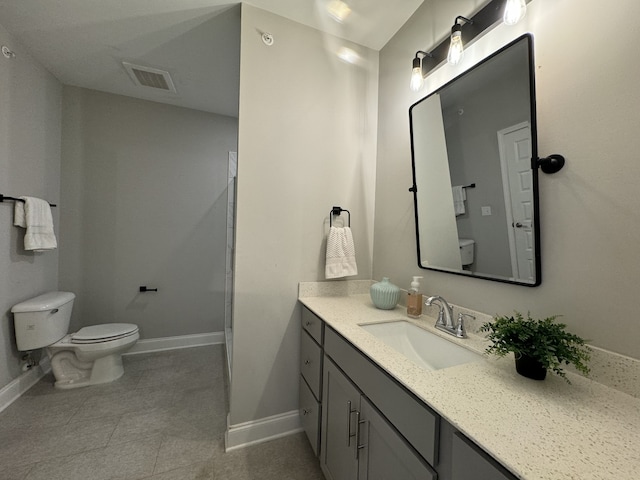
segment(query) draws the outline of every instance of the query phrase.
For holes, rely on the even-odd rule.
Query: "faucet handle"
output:
[[[464,323],[464,316],[469,317],[473,319],[477,318],[476,317],[472,315],[464,313],[459,313],[458,316],[456,330],[456,336],[460,338],[466,338],[467,336]]]

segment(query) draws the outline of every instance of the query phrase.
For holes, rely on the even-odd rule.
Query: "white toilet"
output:
[[[459,238],[459,246],[461,259],[461,263],[464,268],[470,268],[474,261],[474,248],[475,242],[473,239]]]
[[[55,386],[62,389],[67,389],[110,382],[120,378],[124,372],[121,354],[133,346],[139,338],[138,326],[131,324],[118,323],[97,325],[81,328],[77,333],[67,334],[75,295],[69,292],[49,292],[13,306],[14,322],[18,351],[29,351],[46,347],[56,381]]]

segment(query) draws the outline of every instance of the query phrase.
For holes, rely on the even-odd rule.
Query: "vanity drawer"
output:
[[[330,328],[326,328],[325,335],[325,353],[334,360],[346,374],[371,401],[400,433],[432,466],[436,465],[437,457],[437,441],[439,433],[439,416],[405,389],[358,350],[346,341],[338,334]]]
[[[300,417],[302,426],[311,444],[313,450],[317,457],[319,451],[319,440],[320,404],[315,398],[305,380],[301,375],[300,378],[299,393]]]
[[[323,328],[324,322],[307,308],[302,305],[302,314],[301,316],[303,329],[307,331],[311,336],[318,344],[322,345],[323,341]]]
[[[301,333],[300,366],[300,371],[317,400],[321,398],[322,364],[322,351],[318,344],[316,344],[309,334],[308,335],[304,329]]]

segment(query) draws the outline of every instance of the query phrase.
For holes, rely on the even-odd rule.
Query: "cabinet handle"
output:
[[[309,410],[307,409],[303,409],[303,415],[305,416],[311,413],[311,412],[310,408]]]
[[[355,412],[358,414],[357,410],[353,409],[352,408],[352,403],[351,401],[347,401],[347,443],[347,447],[351,446],[350,445],[350,438],[356,435],[351,433],[351,414]]]
[[[355,459],[358,460],[359,456],[359,451],[367,446],[364,444],[360,444],[360,425],[366,423],[366,420],[360,420],[361,415],[359,411],[356,411],[356,421],[355,446],[356,444],[355,453]]]
[[[305,323],[305,327],[306,326],[308,327],[312,325],[312,322],[310,321],[306,321]]]
[[[304,365],[309,365],[311,364],[311,360],[308,359],[304,361]]]

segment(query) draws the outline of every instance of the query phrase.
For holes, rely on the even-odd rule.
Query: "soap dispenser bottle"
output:
[[[414,276],[412,281],[411,286],[408,292],[407,301],[407,315],[411,318],[419,318],[422,313],[422,305],[423,295],[419,291],[420,284],[418,280],[424,278],[420,276]]]

